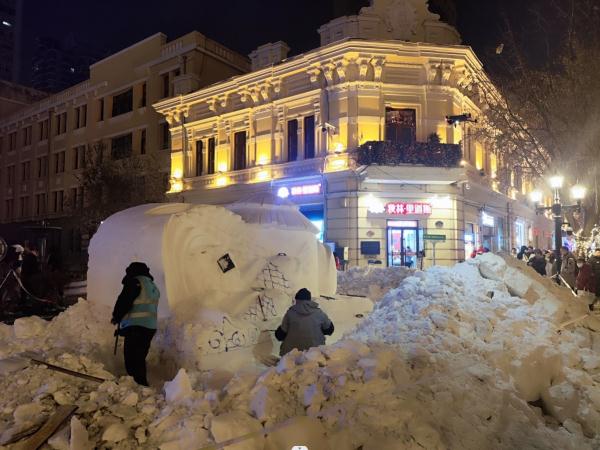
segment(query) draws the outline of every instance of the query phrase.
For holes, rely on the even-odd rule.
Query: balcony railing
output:
[[[372,164],[393,166],[402,165],[420,165],[430,167],[443,167],[452,168],[459,167],[462,156],[461,148],[459,144],[445,144],[434,142],[416,142],[407,144],[384,141],[369,141],[357,148],[353,153],[355,153],[354,158],[358,165],[374,165]]]

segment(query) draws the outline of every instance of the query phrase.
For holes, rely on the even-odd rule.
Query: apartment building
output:
[[[158,101],[153,106],[168,119],[173,140],[171,154],[170,199],[178,201],[224,205],[265,191],[295,204],[320,229],[319,238],[329,243],[349,265],[448,265],[469,258],[473,249],[483,245],[494,251],[540,240],[537,245],[546,246],[553,230],[546,220],[537,217],[525,198],[530,185],[513,168],[503,166],[502,149],[493,149],[474,139],[473,123],[448,123],[445,117],[469,114],[476,118],[482,113],[475,97],[467,89],[466,80],[484,70],[471,48],[459,45],[460,38],[456,30],[428,11],[425,0],[396,2],[374,1],[358,15],[338,18],[319,28],[321,47],[289,59],[284,42],[263,45],[250,55],[254,71],[178,97]]]
[[[157,159],[166,181],[169,172],[170,158],[169,124],[151,106],[155,101],[187,93],[249,70],[249,60],[197,32],[193,32],[170,42],[164,34],[158,33],[91,65],[89,79],[68,89],[48,97],[0,120],[0,210],[2,235],[10,241],[23,240],[25,235],[38,241],[38,245],[60,245],[66,258],[76,262],[81,255],[81,236],[72,219],[94,199],[86,197],[80,182],[82,172],[87,164],[85,160],[86,150],[93,146],[105,149],[103,157],[117,159],[136,157]]]

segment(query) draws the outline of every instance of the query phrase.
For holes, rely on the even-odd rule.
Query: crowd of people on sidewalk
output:
[[[600,309],[600,248],[596,248],[590,257],[583,254],[576,255],[566,246],[561,247],[560,251],[561,257],[560,267],[553,251],[549,250],[534,249],[533,247],[522,246],[518,252],[516,248],[512,248],[512,255],[518,259],[524,261],[541,275],[553,278],[560,284],[566,285],[576,293],[587,293],[594,297],[594,303],[590,305],[590,309]]]

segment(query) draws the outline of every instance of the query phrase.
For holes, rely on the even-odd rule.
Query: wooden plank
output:
[[[46,366],[48,369],[66,374],[73,376],[91,381],[96,381],[94,382],[102,383],[106,381],[105,379],[86,374],[78,372],[58,366],[48,363],[42,360],[34,359],[36,358],[30,358],[33,363]]]
[[[36,450],[42,446],[61,426],[76,410],[78,406],[72,405],[60,405],[56,411],[38,431],[25,441],[16,444],[13,448],[15,450]]]

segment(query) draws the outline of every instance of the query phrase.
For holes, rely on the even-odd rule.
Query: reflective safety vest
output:
[[[120,324],[121,329],[131,326],[140,326],[151,329],[157,329],[157,315],[158,303],[160,296],[160,292],[154,283],[150,278],[143,276],[135,277],[140,283],[141,288],[140,293],[134,301],[130,310],[124,317]]]

